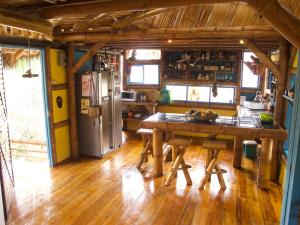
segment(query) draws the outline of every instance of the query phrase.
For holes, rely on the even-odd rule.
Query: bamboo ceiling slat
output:
[[[129,24],[127,27],[121,28],[125,31],[132,31],[151,28],[152,29],[176,28],[183,29],[197,28],[206,27],[210,28],[215,27],[245,27],[249,26],[264,27],[268,27],[271,25],[253,9],[246,4],[241,2],[235,2],[233,3],[209,4],[201,4],[197,6],[180,7],[167,9],[158,14],[143,20]],[[95,13],[87,15],[63,16],[61,18],[50,20],[56,27],[55,31],[63,30],[66,32],[102,31],[114,32],[114,29],[110,29],[112,25],[127,18],[138,14],[141,15],[144,11],[138,10],[140,11],[111,13],[104,15],[98,15]],[[31,12],[35,14],[35,9],[38,9],[39,7],[53,5],[42,0],[0,0],[1,7],[6,6],[10,9],[22,12]],[[282,4],[296,16],[300,18],[300,0],[277,0]],[[0,25],[0,35],[13,35],[25,37],[23,32],[19,29],[12,28],[8,30],[4,27]],[[84,2],[79,0],[69,0],[65,3],[80,2]],[[40,38],[39,33],[33,33],[36,38]],[[61,1],[59,4],[63,4]]]

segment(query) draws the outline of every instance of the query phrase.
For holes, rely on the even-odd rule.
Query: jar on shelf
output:
[[[210,80],[210,74],[208,72],[205,77],[205,80],[208,81]]]
[[[210,53],[211,52],[207,51],[205,57],[206,60],[210,60]]]
[[[185,70],[187,69],[187,62],[183,62],[182,65],[182,69]]]

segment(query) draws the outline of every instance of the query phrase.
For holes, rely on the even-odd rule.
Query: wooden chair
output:
[[[218,161],[218,155],[220,150],[225,149],[227,148],[226,143],[222,142],[212,141],[207,141],[203,143],[203,148],[207,149],[208,150],[207,157],[206,165],[205,166],[206,170],[205,175],[202,181],[201,182],[199,189],[204,189],[205,184],[209,181],[212,174],[217,174],[218,180],[222,189],[225,190],[226,188],[225,182],[223,177],[223,173],[226,173],[227,171],[220,168]]]
[[[148,156],[150,153],[153,157],[153,149],[152,142],[153,130],[151,129],[139,129],[136,133],[142,135],[143,147],[143,149],[139,160],[136,166],[137,169],[140,171],[143,163],[148,161]]]
[[[191,143],[191,141],[186,139],[178,138],[171,138],[168,142],[168,143],[172,148],[172,156],[173,162],[172,167],[169,173],[165,182],[165,185],[168,186],[170,185],[173,179],[176,175],[180,165],[181,165],[181,169],[182,169],[188,185],[191,185],[192,183],[189,173],[187,169],[191,167],[187,165],[186,165],[183,157],[186,151],[187,147],[189,147]]]

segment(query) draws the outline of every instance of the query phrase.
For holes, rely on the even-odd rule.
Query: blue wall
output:
[[[77,74],[80,74],[88,71],[92,71],[92,68],[93,60],[92,59],[88,60],[78,71]],[[75,50],[74,55],[74,59],[75,63],[87,52],[80,50]]]
[[[285,121],[285,125],[287,130],[289,131],[291,127],[292,115],[293,109],[293,105],[290,101],[286,101],[288,102]],[[294,87],[295,83],[296,76],[295,75],[291,75],[289,81],[289,90],[292,87]],[[287,155],[288,149],[289,139],[287,139],[284,143],[283,149],[286,155]]]

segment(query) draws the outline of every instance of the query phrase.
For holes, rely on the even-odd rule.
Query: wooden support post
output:
[[[163,133],[160,129],[154,128],[153,131],[153,145],[154,163],[154,175],[158,177],[163,176],[163,151],[162,147],[163,143]]]
[[[75,77],[73,72],[72,71],[74,60],[74,43],[72,42],[68,42],[67,45],[67,72],[68,92],[69,115],[70,125],[70,132],[69,130],[70,136],[71,154],[73,159],[77,159],[79,156],[78,144],[77,123],[76,101],[75,86]]]
[[[260,49],[253,41],[248,39],[249,40],[243,40],[246,46],[260,59],[263,64],[271,70],[276,77],[280,76],[280,71],[278,66],[274,63],[272,61],[269,56]]]
[[[284,116],[285,104],[283,97],[282,97],[286,88],[288,75],[289,53],[289,45],[287,41],[286,40],[282,40],[280,44],[280,54],[279,58],[280,72],[280,76],[277,77],[276,86],[276,104],[274,114],[274,124],[278,126],[278,127],[282,127],[284,124]],[[279,142],[277,141],[273,141],[272,148],[271,160],[270,171],[270,180],[276,180],[277,178],[278,161],[279,157],[278,156],[280,148],[279,147]]]
[[[233,167],[237,168],[241,168],[241,165],[243,153],[243,148],[242,144],[243,140],[241,137],[237,136],[235,136],[234,139],[234,148],[233,163]]]
[[[284,100],[282,96],[283,95],[286,88],[286,84],[288,75],[288,63],[289,57],[288,59],[289,49],[288,43],[286,40],[282,40],[280,44],[280,55],[279,59],[280,69],[280,76],[277,76],[276,85],[276,104],[274,114],[274,121],[275,125],[282,126],[284,118],[283,119],[284,111]]]
[[[270,169],[272,154],[272,150],[273,140],[271,139],[265,138],[262,140],[261,149],[259,155],[259,161],[257,177],[257,186],[260,188],[265,189],[269,187],[268,183],[270,179]]]

